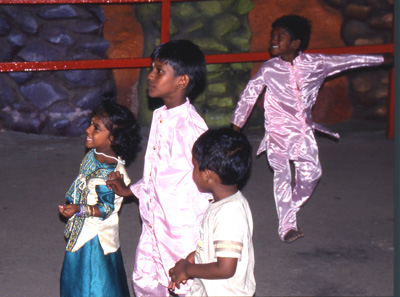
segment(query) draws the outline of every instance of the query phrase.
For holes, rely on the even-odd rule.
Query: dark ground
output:
[[[282,243],[277,236],[277,219],[272,192],[272,173],[267,164],[265,154],[253,160],[252,174],[243,190],[251,205],[254,221],[254,238],[256,265],[257,296],[393,296],[394,230],[394,141],[386,138],[385,124],[352,122],[330,127],[341,133],[342,139],[338,142],[317,134],[323,171],[322,179],[313,196],[299,213],[298,220],[307,236],[291,244]],[[75,177],[84,154],[83,138],[66,138],[7,132],[2,132],[0,136],[1,173],[0,196],[0,297],[39,296],[59,296],[59,277],[64,255],[65,241],[63,237],[64,223],[59,219],[57,206],[64,202],[64,195]],[[121,245],[130,286],[135,249],[140,233],[140,223],[137,204],[133,200],[125,202],[120,215]],[[142,176],[144,148],[137,160],[127,170],[134,182]],[[245,131],[253,145],[255,152],[262,137],[263,130]],[[149,130],[144,129],[144,137]]]

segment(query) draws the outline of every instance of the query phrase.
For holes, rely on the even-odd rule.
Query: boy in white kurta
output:
[[[206,66],[204,55],[198,46],[187,40],[173,40],[160,45],[154,50],[151,56],[152,62],[151,70],[148,75],[148,93],[151,98],[162,98],[164,105],[154,111],[152,120],[150,133],[145,156],[143,176],[139,181],[129,187],[125,186],[117,173],[110,175],[108,185],[113,187],[115,193],[125,196],[135,195],[139,201],[139,209],[142,222],[142,232],[136,251],[135,264],[133,274],[133,288],[136,296],[170,296],[168,289],[169,282],[168,271],[180,258],[185,256],[195,248],[203,215],[209,204],[210,195],[199,192],[192,178],[193,167],[191,150],[194,142],[207,129],[207,125],[190,102],[188,98],[192,97],[194,91],[204,84],[206,72]],[[191,282],[176,291],[176,295],[185,295],[189,290]]]
[[[212,193],[214,198],[204,216],[200,232],[200,237],[195,251],[189,254],[186,259],[182,259],[176,263],[175,267],[170,269],[169,273],[171,277],[170,289],[179,288],[181,283],[185,283],[188,278],[195,278],[190,290],[187,296],[253,296],[255,290],[254,265],[254,253],[252,241],[253,221],[249,205],[246,199],[238,189],[237,184],[246,176],[251,164],[251,146],[244,135],[227,128],[222,128],[217,130],[209,130],[199,137],[193,148],[193,178],[200,191]]]

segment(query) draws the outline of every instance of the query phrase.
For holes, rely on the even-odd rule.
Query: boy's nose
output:
[[[152,70],[148,73],[147,78],[149,80],[153,79],[153,70]]]

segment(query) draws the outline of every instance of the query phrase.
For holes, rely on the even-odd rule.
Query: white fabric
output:
[[[247,201],[239,190],[236,194],[211,204],[205,213],[200,232],[200,238],[197,245],[195,256],[195,263],[202,264],[207,263],[216,262],[218,257],[238,258],[237,267],[234,276],[228,279],[211,280],[195,278],[189,293],[187,296],[253,296],[256,286],[254,275],[254,253],[252,240],[253,228],[253,223],[251,211]]]
[[[119,233],[119,218],[118,213],[124,198],[115,194],[114,205],[114,210],[110,216],[105,220],[103,220],[99,217],[89,216],[91,217],[86,218],[80,234],[71,252],[75,252],[78,250],[86,243],[98,235],[100,243],[103,249],[105,255],[116,252],[120,246]],[[106,185],[106,180],[99,178],[92,178],[87,185],[89,192],[87,196],[87,205],[96,205],[98,197],[96,191],[96,185]],[[129,185],[130,181],[129,177],[123,164],[119,162],[115,170],[124,175],[124,184]]]

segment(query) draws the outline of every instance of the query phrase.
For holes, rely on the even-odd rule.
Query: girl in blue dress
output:
[[[118,214],[123,198],[114,194],[113,190],[107,188],[106,183],[109,173],[116,171],[123,173],[125,183],[129,185],[130,181],[124,166],[126,162],[134,160],[140,140],[140,130],[133,114],[125,107],[117,104],[109,99],[104,101],[92,114],[90,124],[85,131],[85,146],[89,150],[81,164],[78,176],[66,194],[67,204],[58,206],[60,214],[68,219],[65,234],[67,241],[65,256],[61,274],[60,291],[62,297],[97,296],[111,297],[129,296],[129,290],[120,247],[119,234],[119,219]]]

